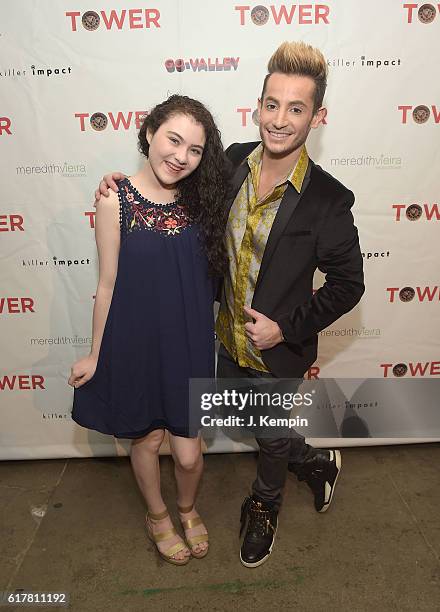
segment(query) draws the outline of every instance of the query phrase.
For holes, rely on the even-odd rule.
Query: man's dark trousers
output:
[[[282,493],[286,480],[288,463],[301,464],[312,449],[305,441],[304,437],[297,433],[295,437],[274,439],[263,437],[255,437],[260,449],[258,461],[257,476],[252,486],[252,494],[260,500],[271,505],[277,511],[281,505]],[[218,353],[217,378],[227,379],[242,378],[277,378],[271,374],[239,366],[223,345],[221,345]]]

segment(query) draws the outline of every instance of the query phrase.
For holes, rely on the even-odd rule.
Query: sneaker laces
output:
[[[269,531],[276,532],[271,522],[271,511],[263,509],[261,502],[256,501],[249,497],[248,496],[243,504],[241,514],[241,521],[240,537],[242,533],[248,517],[248,532],[254,533],[258,536],[265,536],[269,534]]]

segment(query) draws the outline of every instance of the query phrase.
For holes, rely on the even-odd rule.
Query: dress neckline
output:
[[[156,206],[164,207],[171,206],[175,206],[179,201],[178,199],[174,200],[174,201],[166,203],[160,203],[154,202],[150,200],[140,193],[136,187],[132,184],[131,180],[127,177],[126,176],[126,180],[129,184],[132,191],[140,198],[145,202],[146,202],[151,205]]]

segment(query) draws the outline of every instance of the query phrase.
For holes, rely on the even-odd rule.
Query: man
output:
[[[354,202],[353,194],[308,158],[305,143],[310,130],[318,127],[327,114],[322,104],[326,87],[327,65],[322,53],[306,44],[285,42],[271,57],[258,106],[261,143],[234,144],[226,151],[236,168],[233,180],[233,194],[226,231],[229,271],[225,278],[216,331],[221,343],[216,376],[223,378],[253,377],[280,378],[302,378],[317,356],[317,333],[356,305],[364,291],[361,255],[357,233],[350,210]],[[316,510],[322,512],[328,509],[341,465],[340,451],[312,449],[302,437],[275,439],[257,437],[260,449],[256,479],[252,487],[252,495],[244,501],[242,508],[242,528],[247,518],[247,528],[240,554],[241,562],[248,567],[255,567],[266,561],[272,550],[277,527],[277,516],[288,468],[308,484],[314,493]],[[325,284],[313,294],[312,283],[316,267],[326,274]]]
[[[355,201],[352,192],[310,160],[304,146],[310,130],[319,127],[326,115],[326,109],[322,106],[327,77],[327,64],[321,52],[304,43],[284,42],[270,58],[258,106],[261,142],[230,145],[227,152],[235,168],[226,233],[229,268],[223,284],[217,331],[220,342],[217,375],[222,378],[302,378],[317,356],[317,334],[355,306],[364,292],[362,262],[357,232],[350,209]],[[340,451],[315,449],[307,445],[303,437],[298,435],[293,438],[256,438],[260,449],[256,479],[242,505],[241,528],[247,526],[240,553],[240,560],[247,567],[256,567],[265,562],[273,550],[282,495],[288,469],[307,482],[313,493],[316,511],[325,512],[330,505],[341,464]],[[314,293],[312,283],[316,268],[325,273],[325,284]]]

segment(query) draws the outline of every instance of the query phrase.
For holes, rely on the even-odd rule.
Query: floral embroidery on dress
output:
[[[127,233],[142,229],[146,229],[162,233],[166,235],[175,235],[180,233],[185,228],[191,224],[184,206],[175,202],[167,204],[156,204],[145,199],[126,179],[119,184],[122,188],[120,214],[121,228]],[[124,205],[122,200],[125,200],[127,204]]]

